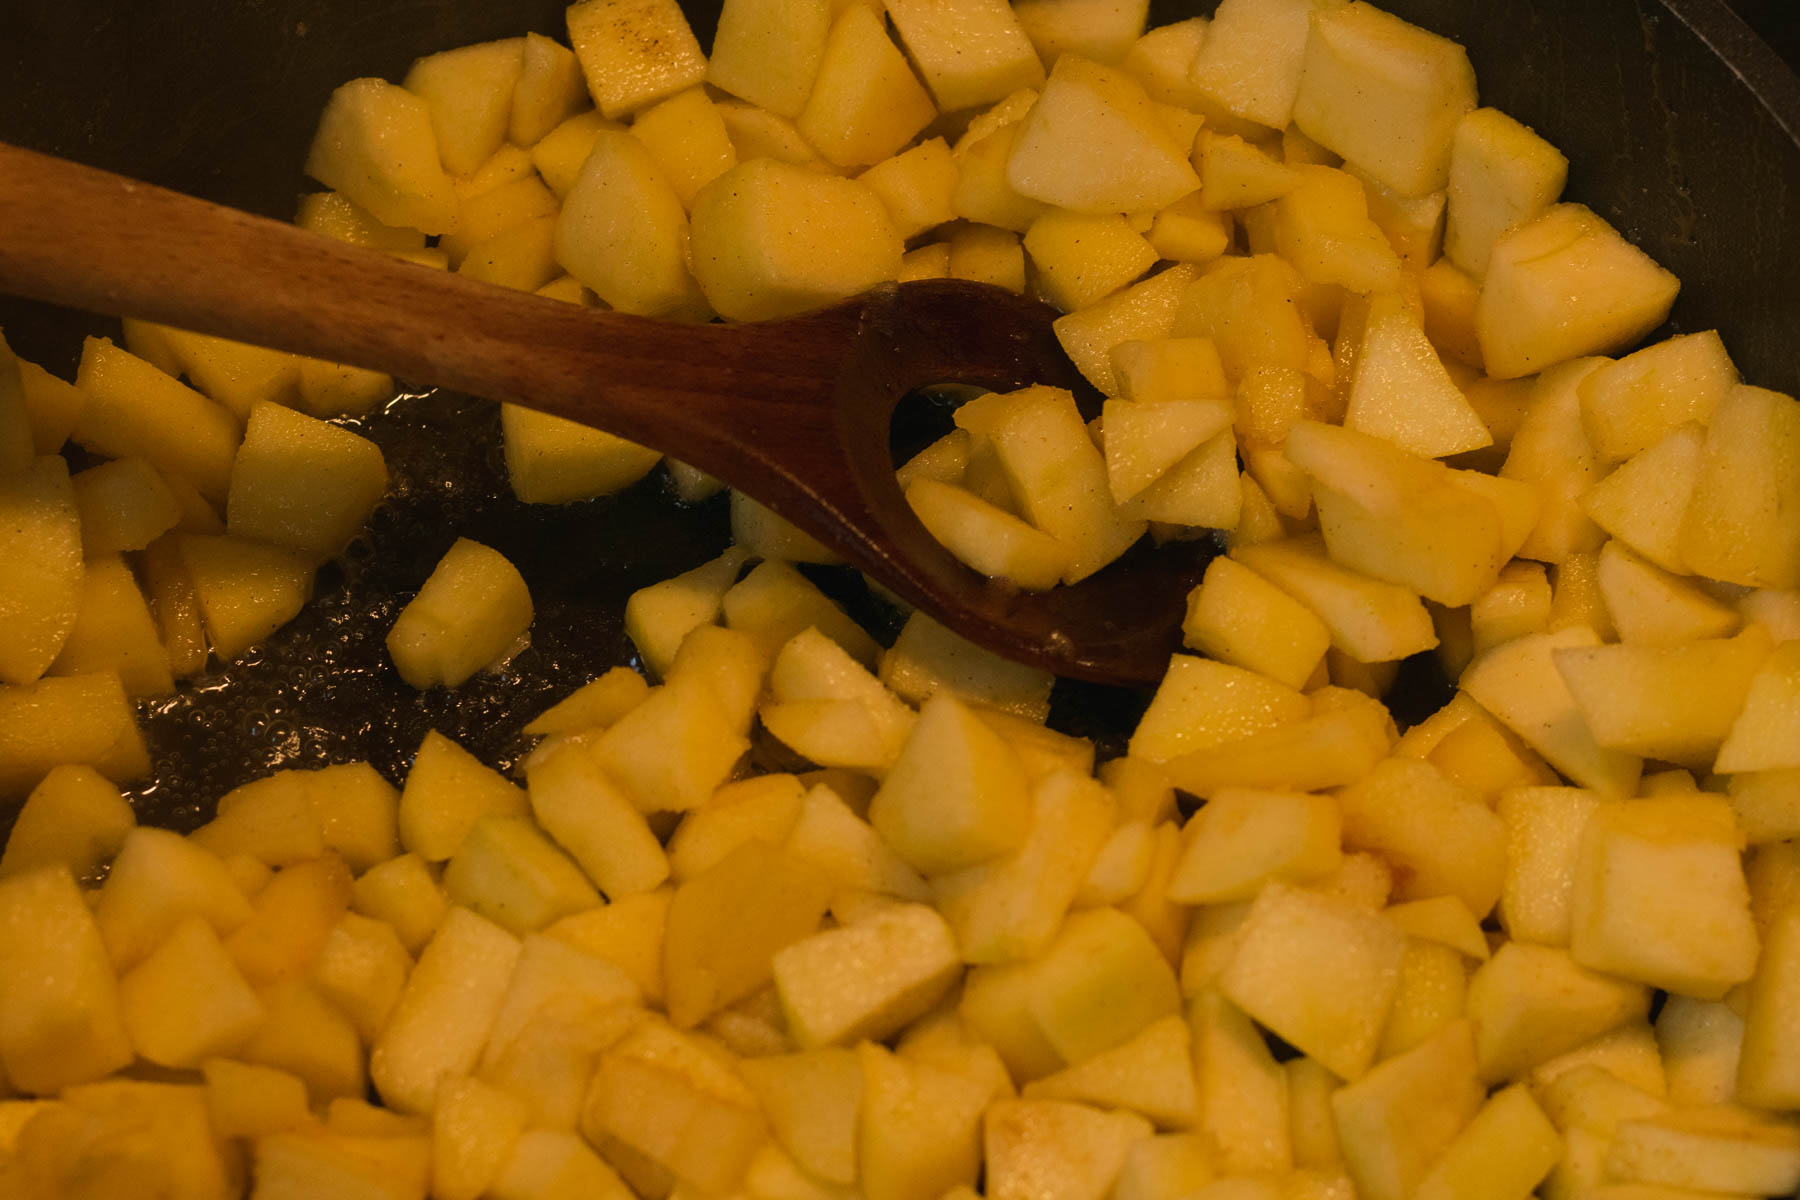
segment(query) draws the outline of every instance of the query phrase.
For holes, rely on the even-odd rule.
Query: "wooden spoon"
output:
[[[584,308],[465,279],[67,161],[0,144],[0,290],[105,314],[134,317],[390,372],[404,379],[531,407],[613,432],[706,470],[769,506],[899,595],[963,636],[1010,658],[1090,681],[1139,685],[1157,682],[1178,644],[1184,597],[1199,578],[1206,556],[1192,547],[1142,553],[1075,586],[1030,594],[980,576],[952,557],[916,520],[895,482],[888,435],[896,404],[916,388],[957,382],[998,391],[1041,382],[1091,392],[1068,361],[1050,330],[1055,310],[994,287],[954,280],[890,286],[790,319],[750,324],[681,324]]]

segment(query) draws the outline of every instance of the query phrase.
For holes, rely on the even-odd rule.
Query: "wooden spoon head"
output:
[[[948,279],[885,287],[863,298],[858,336],[838,383],[835,406],[841,440],[864,508],[879,537],[845,548],[852,560],[957,633],[1012,658],[1068,676],[1101,683],[1141,686],[1159,681],[1178,648],[1187,597],[1215,552],[1210,539],[1155,548],[1141,544],[1116,563],[1077,584],[1032,593],[980,575],[952,556],[918,521],[895,481],[889,436],[896,407],[907,395],[931,386],[965,383],[998,392],[1041,383],[1070,389],[1087,418],[1098,414],[1101,397],[1068,360],[1052,330],[1056,309],[991,286]]]

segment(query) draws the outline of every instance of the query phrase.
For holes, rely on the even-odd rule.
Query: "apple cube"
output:
[[[307,174],[341,193],[387,225],[414,227],[428,234],[442,234],[455,227],[457,212],[456,196],[441,161],[429,103],[401,87],[369,77],[348,83],[335,90],[322,115],[305,167]]]
[[[1329,629],[1334,647],[1363,662],[1393,661],[1435,646],[1438,639],[1418,594],[1398,585],[1376,580],[1330,561],[1319,543],[1295,540],[1236,546],[1231,557],[1310,609]]]
[[[839,888],[926,902],[932,897],[930,886],[830,787],[821,783],[806,791],[784,843],[788,852],[830,876]]]
[[[521,948],[518,939],[490,921],[464,908],[452,908],[441,927],[424,949],[381,1034],[370,1049],[369,1076],[387,1104],[402,1112],[429,1113],[436,1103],[438,1085],[444,1079],[468,1074],[474,1069],[501,1008]]]
[[[1664,321],[1679,289],[1679,282],[1585,206],[1562,203],[1502,235],[1494,245],[1477,313],[1477,328],[1488,373],[1499,378],[1521,377],[1587,354],[1604,354],[1629,347]]]
[[[984,1115],[983,1141],[986,1193],[998,1200],[1016,1200],[1043,1195],[1043,1180],[1056,1179],[1056,1194],[1074,1200],[1106,1200],[1134,1145],[1152,1136],[1151,1124],[1136,1114],[1104,1111],[1081,1104],[1058,1100],[1004,1100],[989,1107]]]
[[[1177,787],[1205,799],[1228,787],[1299,791],[1317,791],[1345,785],[1363,777],[1386,756],[1393,741],[1392,721],[1381,703],[1353,692],[1367,703],[1336,707],[1316,707],[1312,716],[1212,748],[1189,752],[1166,763],[1167,775]]]
[[[478,819],[486,815],[523,816],[530,810],[527,794],[448,738],[432,730],[426,735],[416,753],[400,796],[398,818],[401,844],[428,862],[443,862],[454,855]]]
[[[1460,952],[1449,947],[1418,939],[1409,939],[1400,967],[1399,980],[1376,1058],[1386,1059],[1423,1043],[1464,1014],[1467,974]]]
[[[1506,868],[1499,905],[1500,920],[1507,933],[1516,940],[1553,946],[1567,946],[1570,936],[1571,906],[1580,857],[1581,839],[1589,817],[1600,804],[1599,796],[1584,789],[1556,787],[1521,787],[1501,793],[1496,809],[1506,835]]]
[[[1787,1193],[1800,1184],[1800,1129],[1790,1122],[1727,1106],[1716,1108],[1694,1108],[1620,1123],[1606,1157],[1605,1170],[1612,1178],[1701,1191],[1769,1195]]]
[[[146,459],[135,457],[104,462],[75,474],[70,480],[81,522],[81,538],[84,554],[93,557],[144,548],[162,534],[177,525],[182,515],[181,505],[165,480]]]
[[[636,1195],[611,1166],[573,1132],[535,1128],[519,1135],[485,1194],[497,1200],[631,1200]]]
[[[1800,1061],[1793,1032],[1796,1011],[1791,1000],[1800,977],[1800,907],[1789,905],[1774,917],[1766,931],[1756,974],[1751,982],[1743,1015],[1741,1051],[1737,1061],[1735,1097],[1745,1104],[1776,1109],[1793,1109],[1800,1094]]]
[[[1141,925],[1115,908],[1096,908],[1069,916],[1056,938],[1032,966],[1033,984],[1028,1007],[1034,1022],[1052,1048],[1065,1061],[1074,1065],[1126,1042],[1156,1020],[1179,1010],[1179,994],[1173,970]]]
[[[205,1081],[208,1118],[213,1132],[220,1138],[259,1137],[303,1126],[311,1119],[304,1082],[292,1074],[278,1069],[214,1057],[201,1065]]]
[[[1379,227],[1370,217],[1364,187],[1355,176],[1327,165],[1297,165],[1297,180],[1273,205],[1266,216],[1272,247],[1314,285],[1339,285],[1357,293],[1386,292],[1400,284],[1400,258]]]
[[[814,932],[827,907],[831,884],[825,876],[776,847],[749,840],[707,871],[679,886],[669,907],[664,947],[664,981],[669,1015],[678,1027],[690,1027],[770,983],[775,955]]]
[[[1332,8],[1341,0],[1226,0],[1190,56],[1192,84],[1203,97],[1232,115],[1271,129],[1284,129],[1290,122],[1309,34],[1311,13]]]
[[[1340,901],[1280,884],[1271,884],[1256,898],[1235,954],[1219,978],[1219,988],[1248,1014],[1344,1078],[1355,1079],[1370,1067],[1397,984],[1406,938],[1383,919]]]
[[[974,1185],[980,1167],[982,1115],[989,1102],[989,1090],[982,1082],[897,1056],[877,1045],[864,1042],[857,1049],[864,1079],[856,1133],[856,1162],[863,1191],[868,1200],[912,1200],[924,1196],[939,1196],[959,1184]]]
[[[1130,753],[1159,764],[1182,755],[1228,744],[1261,732],[1291,724],[1309,715],[1312,708],[1304,695],[1294,688],[1240,667],[1192,656],[1176,655],[1131,738]]]
[[[555,235],[556,262],[593,291],[609,306],[639,315],[661,316],[692,308],[697,298],[687,262],[688,221],[679,196],[663,175],[644,143],[623,130],[597,130],[589,153],[564,200]]]
[[[1052,324],[1059,343],[1079,370],[1104,396],[1122,395],[1122,385],[1112,360],[1112,351],[1128,342],[1151,341],[1171,337],[1184,299],[1197,274],[1193,265],[1177,264],[1061,317]],[[1197,335],[1209,335],[1208,329],[1184,330]]]
[[[322,1129],[286,1131],[258,1138],[253,1145],[256,1192],[276,1200],[314,1195],[365,1196],[373,1200],[415,1200],[424,1194],[430,1180],[430,1141],[425,1135],[395,1136],[350,1135]]]
[[[347,911],[352,884],[349,870],[335,855],[329,854],[282,868],[254,895],[251,917],[226,936],[225,947],[250,984],[260,986],[303,976],[309,971],[333,929]]]
[[[608,897],[614,899],[655,889],[669,876],[669,861],[639,809],[616,787],[584,749],[572,745],[559,748],[527,770],[527,784],[532,812],[541,826],[565,849]]]
[[[184,918],[195,913],[206,918],[218,934],[228,934],[249,919],[252,909],[220,859],[168,830],[138,826],[127,835],[94,905],[94,917],[116,969],[129,969],[161,943]]]
[[[1422,457],[1436,458],[1489,446],[1494,438],[1443,367],[1416,314],[1406,307],[1396,292],[1373,296],[1351,378],[1344,427],[1382,437]]]
[[[558,918],[603,902],[582,871],[529,821],[519,816],[488,814],[477,818],[446,867],[442,883],[451,901],[484,916],[518,937],[542,928]]]
[[[1030,803],[1024,775],[1014,752],[967,707],[947,693],[927,700],[908,740],[869,807],[869,822],[910,865],[929,875],[969,866],[1013,850],[1024,840],[1030,820]]]
[[[1785,535],[1785,514],[1800,504],[1800,411],[1790,396],[1740,385],[1727,392],[1712,415],[1692,495],[1680,529],[1680,553],[1690,569],[1714,579],[1760,587],[1790,588],[1800,584],[1800,552]]]
[[[1247,668],[1292,687],[1301,687],[1313,676],[1330,643],[1330,632],[1310,609],[1232,558],[1221,556],[1209,563],[1201,585],[1189,596],[1187,616],[1183,624],[1184,644],[1222,662]]]
[[[331,930],[313,962],[309,977],[320,993],[350,1017],[363,1041],[373,1043],[387,1023],[414,963],[391,924],[355,913],[345,913]]]
[[[790,1036],[803,1048],[885,1039],[931,1008],[960,975],[961,962],[950,929],[941,917],[927,905],[907,904],[880,911],[865,920],[809,935],[773,955],[772,972]]]
[[[1330,798],[1301,793],[1228,788],[1216,791],[1188,824],[1183,852],[1167,890],[1170,898],[1181,903],[1206,904],[1253,899],[1269,880],[1302,883],[1331,874],[1340,864],[1341,811]]]
[[[1430,763],[1396,757],[1389,759],[1339,794],[1345,847],[1379,852],[1397,867],[1404,881],[1399,892],[1402,900],[1447,895],[1459,897],[1473,913],[1484,918],[1501,896],[1506,866],[1504,823],[1476,796],[1446,778]]]
[[[834,14],[826,0],[732,0],[722,8],[707,67],[707,83],[788,119],[799,115],[812,89]]]
[[[1670,995],[1655,1023],[1656,1044],[1662,1060],[1668,1097],[1680,1105],[1727,1104],[1738,1096],[1737,1079],[1745,1027],[1743,1017],[1723,1001],[1698,1001],[1687,996]]]
[[[1567,177],[1568,160],[1560,151],[1522,124],[1496,108],[1482,108],[1466,114],[1457,125],[1450,150],[1445,256],[1457,267],[1478,279],[1485,275],[1494,243],[1510,229],[1536,217],[1559,199]]]
[[[138,1055],[158,1065],[180,1068],[196,1068],[205,1060],[238,1048],[263,1021],[265,1014],[261,1003],[207,921],[196,914],[181,921],[161,944],[119,980],[119,1002],[125,1026]]]
[[[0,612],[7,614],[0,640],[0,682],[27,685],[42,675],[56,657],[75,626],[82,603],[82,532],[76,497],[64,459],[50,455],[23,470],[0,477],[0,557],[15,565],[0,585]]]
[[[563,918],[546,929],[544,935],[556,937],[620,968],[636,983],[648,1002],[660,1005],[664,994],[662,954],[668,907],[674,891],[666,886],[654,891],[620,898],[606,905]]]
[[[1716,999],[1754,973],[1758,946],[1740,861],[1742,842],[1729,806],[1722,798],[1693,793],[1603,805],[1590,816],[1582,838],[1571,900],[1571,953],[1581,965],[1702,999]]]
[[[755,776],[724,785],[704,807],[685,813],[668,843],[670,875],[678,884],[705,873],[749,841],[777,847],[783,845],[798,819],[806,789],[797,777],[785,773]]]
[[[686,811],[703,804],[728,777],[748,745],[705,685],[691,680],[682,685],[672,682],[654,690],[648,698],[609,728],[593,743],[591,751],[604,771],[643,812]]]
[[[1043,66],[1011,7],[1000,0],[981,0],[959,9],[957,21],[945,23],[941,9],[927,0],[901,0],[888,6],[888,13],[908,54],[934,96],[941,111],[950,112],[996,102],[1020,88],[1040,87],[1044,80]]]
[[[706,61],[684,15],[673,0],[581,0],[567,9],[566,22],[570,41],[597,107],[608,118],[617,118],[639,110],[667,96],[701,84],[706,74]]]
[[[86,765],[70,764],[53,768],[32,791],[17,814],[0,859],[0,878],[25,874],[42,867],[62,864],[78,879],[90,877],[100,865],[113,859],[137,821],[116,786]]]
[[[27,1182],[21,1195],[44,1196],[100,1195],[122,1197],[180,1196],[201,1200],[222,1200],[242,1194],[242,1169],[235,1153],[219,1141],[209,1122],[205,1089],[195,1085],[113,1079],[66,1088],[59,1101],[20,1131],[17,1158]]]
[[[1249,1017],[1216,990],[1202,990],[1189,1008],[1188,1020],[1192,1029],[1199,1101],[1200,1126],[1218,1170],[1226,1175],[1286,1171],[1292,1166],[1289,1100],[1286,1074],[1274,1059],[1259,1029]]]
[[[515,147],[531,147],[586,101],[585,86],[578,59],[569,49],[540,33],[526,34],[523,46],[521,72],[513,92],[506,137]]]
[[[825,41],[810,94],[796,117],[797,130],[833,164],[848,167],[876,164],[901,150],[937,114],[932,100],[887,34],[881,19],[864,5],[851,5],[838,14]]]
[[[524,38],[507,39],[465,46],[420,58],[413,64],[401,85],[426,102],[443,167],[452,175],[468,175],[495,153],[506,139],[513,100],[524,67]]]
[[[409,953],[417,953],[429,940],[447,914],[449,902],[432,870],[420,856],[409,852],[370,868],[352,886],[352,907],[358,912],[390,924]]]
[[[652,673],[665,678],[684,639],[697,626],[714,622],[720,615],[722,598],[735,583],[745,558],[735,547],[714,560],[676,576],[633,592],[626,602],[625,630]]]
[[[1114,825],[1113,806],[1102,785],[1082,773],[1067,771],[1047,775],[1031,789],[1028,831],[1020,845],[1010,854],[938,876],[933,882],[938,907],[954,929],[962,957],[967,962],[1006,962],[1035,957],[1049,945]]]
[[[1482,1079],[1492,1082],[1518,1078],[1522,1073],[1626,1023],[1643,1016],[1649,1001],[1645,987],[1582,967],[1566,950],[1511,940],[1473,974],[1468,991],[1468,1012],[1474,1024]]]
[[[1678,427],[1664,438],[1636,455],[1586,492],[1580,500],[1583,509],[1596,524],[1666,570],[1684,574],[1687,568],[1680,549],[1683,518],[1698,477],[1706,433],[1698,423],[1690,423]]]
[[[223,661],[234,659],[297,615],[312,592],[316,563],[311,556],[283,547],[226,534],[222,535],[181,535],[177,541],[180,557],[190,579],[214,654]]]
[[[130,568],[116,554],[90,559],[82,576],[80,610],[50,670],[52,674],[67,675],[109,671],[117,674],[131,696],[162,696],[174,690],[168,657],[147,603]]]
[[[120,998],[104,941],[67,867],[53,865],[0,880],[0,981],[9,1000],[0,1013],[0,1066],[12,1084],[30,1094],[53,1094],[66,1085],[96,1079],[128,1065],[134,1052],[125,1027]]]
[[[780,162],[751,160],[729,170],[700,191],[693,206],[692,256],[694,273],[707,299],[722,315],[735,320],[756,320],[790,315],[858,293],[895,276],[903,246],[878,196],[863,183],[818,174]],[[823,239],[839,249],[825,259],[814,251]]]
[[[510,484],[517,498],[531,504],[561,504],[608,494],[624,489],[645,476],[661,459],[661,454],[613,435],[548,414],[511,405],[501,406],[502,436]]]
[[[856,1123],[864,1081],[858,1052],[842,1047],[827,1046],[791,1054],[745,1059],[739,1069],[756,1096],[777,1140],[808,1173],[822,1180],[846,1186],[856,1181]]]
[[[472,1077],[446,1079],[441,1086],[431,1125],[431,1195],[442,1200],[477,1200],[498,1180],[526,1126],[529,1112],[523,1102],[501,1090]]]
[[[506,558],[490,548],[466,538],[459,538],[439,561],[412,600],[401,611],[387,637],[387,647],[402,678],[413,687],[458,686],[474,674],[508,657],[526,636],[534,611],[524,579]]]
[[[591,1144],[608,1138],[707,1194],[725,1193],[735,1187],[767,1134],[755,1097],[726,1056],[704,1041],[657,1021],[647,1021],[600,1055],[581,1118],[581,1131]]]
[[[1331,1099],[1344,1159],[1359,1194],[1372,1200],[1398,1200],[1413,1195],[1438,1160],[1483,1105],[1484,1090],[1477,1077],[1474,1041],[1468,1021],[1455,1021],[1430,1040],[1383,1063],[1335,1092]]]
[[[1426,1200],[1488,1200],[1516,1200],[1530,1195],[1564,1153],[1557,1131],[1523,1085],[1513,1085],[1490,1098],[1448,1145],[1413,1194]]]
[[[1192,1039],[1187,1021],[1177,1013],[1151,1022],[1129,1040],[1046,1077],[1028,1082],[1020,1093],[1027,1099],[1078,1101],[1107,1109],[1124,1109],[1138,1113],[1165,1129],[1188,1129],[1196,1126],[1199,1112]]]

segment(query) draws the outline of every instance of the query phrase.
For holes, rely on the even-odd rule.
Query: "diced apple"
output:
[[[1184,851],[1169,884],[1169,896],[1180,903],[1205,904],[1252,899],[1269,880],[1303,883],[1332,873],[1340,865],[1340,810],[1329,798],[1298,793],[1227,788],[1216,791],[1188,824]]]
[[[442,166],[429,103],[400,87],[379,79],[367,78],[346,83],[334,92],[321,118],[306,164],[307,174],[342,193],[388,225],[413,227],[427,234],[444,234],[456,224],[456,199],[450,180]]]
[[[799,115],[812,88],[832,22],[833,10],[825,0],[732,0],[722,8],[707,68],[707,81],[718,88],[789,119]]]
[[[1133,1145],[1152,1136],[1149,1122],[1132,1113],[1105,1112],[1087,1105],[1059,1100],[1006,1100],[990,1106],[984,1115],[983,1141],[986,1194],[997,1200],[1022,1200],[1043,1195],[1043,1180],[1056,1179],[1056,1194],[1069,1200],[1102,1200],[1109,1195]]]
[[[592,290],[609,306],[640,315],[664,316],[693,306],[697,289],[688,267],[689,226],[680,198],[662,174],[644,143],[623,130],[597,130],[591,150],[565,198],[555,231],[556,260],[561,267]]]
[[[869,1200],[913,1200],[927,1196],[939,1196],[959,1184],[974,1185],[981,1162],[981,1119],[990,1097],[985,1084],[897,1056],[874,1044],[864,1043],[856,1050],[862,1066],[863,1089],[856,1134],[856,1160],[863,1191]]]
[[[1450,154],[1445,254],[1457,267],[1477,278],[1484,276],[1495,241],[1514,226],[1533,219],[1560,198],[1568,170],[1568,158],[1534,132],[1498,109],[1481,108],[1467,114],[1457,125]]]
[[[1044,80],[1043,66],[1010,6],[999,0],[983,0],[959,9],[956,22],[944,23],[941,7],[928,0],[901,0],[888,6],[888,13],[911,60],[915,63],[942,111],[950,112],[998,101],[1017,89],[1041,86]]]
[[[706,61],[684,15],[673,0],[582,0],[568,8],[566,18],[569,38],[598,109],[608,118],[617,118],[636,111],[664,97],[700,85],[706,74]]]
[[[1225,1174],[1286,1171],[1293,1165],[1286,1072],[1274,1060],[1260,1030],[1244,1012],[1216,990],[1207,989],[1201,992],[1189,1007],[1188,1018],[1192,1030],[1200,1109],[1200,1127],[1218,1170]]]
[[[1359,1194],[1372,1200],[1399,1200],[1412,1195],[1437,1160],[1481,1108],[1485,1092],[1477,1078],[1474,1042],[1468,1022],[1458,1020],[1430,1040],[1387,1061],[1334,1093],[1331,1101],[1344,1157]]]
[[[961,968],[956,944],[944,919],[926,905],[908,904],[879,912],[867,920],[812,934],[776,953],[772,962],[774,981],[791,1036],[804,1048],[886,1038],[931,1008],[953,983]]]
[[[1649,997],[1645,987],[1582,967],[1564,950],[1511,940],[1473,974],[1468,991],[1468,1012],[1474,1024],[1481,1077],[1488,1082],[1518,1078],[1525,1071],[1645,1014]]]

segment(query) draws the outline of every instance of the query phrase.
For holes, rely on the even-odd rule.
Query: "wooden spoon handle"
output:
[[[829,314],[761,326],[685,325],[590,309],[494,287],[71,162],[0,143],[0,290],[86,310],[135,317],[391,372],[403,379],[530,405],[594,424],[718,472],[730,472],[742,431],[788,419],[795,399],[826,397],[854,324],[854,314]],[[780,399],[783,411],[757,414],[762,398]]]

